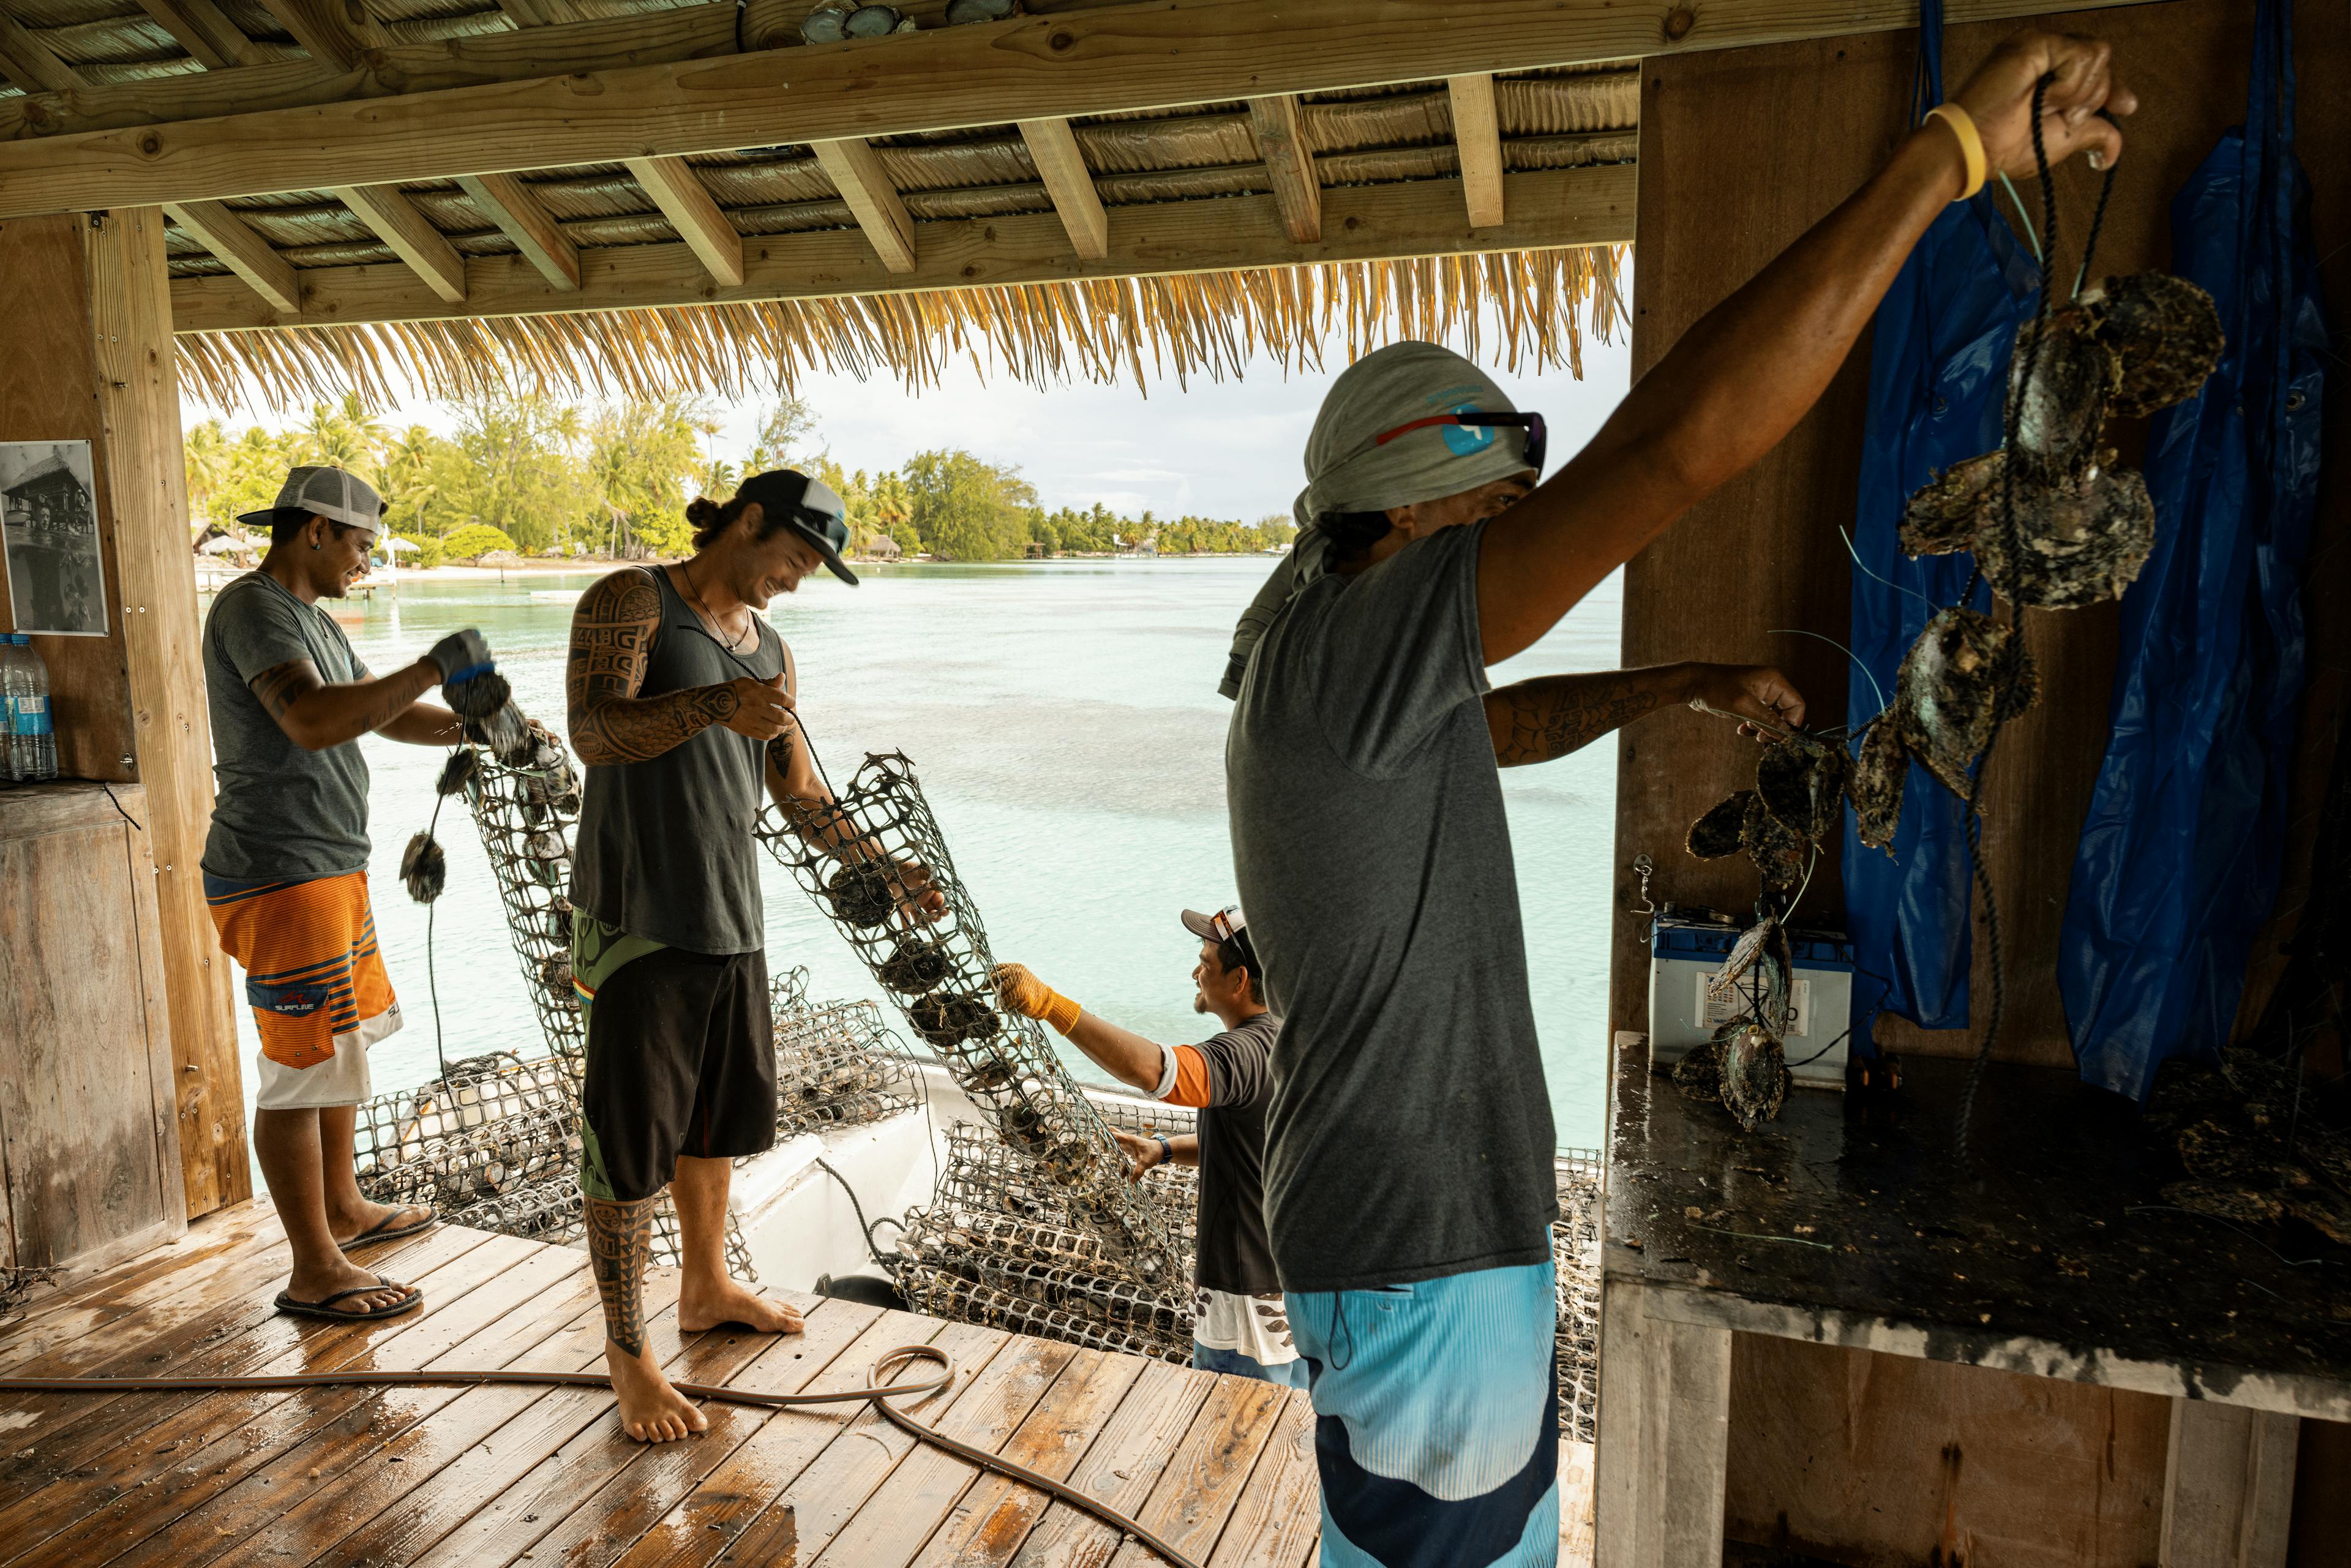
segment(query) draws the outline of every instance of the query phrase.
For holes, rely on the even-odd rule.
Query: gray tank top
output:
[[[634,936],[693,952],[726,956],[764,949],[764,915],[752,830],[764,796],[763,743],[714,725],[650,761],[586,768],[571,896],[577,907]],[[744,678],[771,679],[786,668],[785,645],[763,616],[754,616],[757,647],[733,654],[714,639],[662,569],[648,569],[661,593],[662,616],[639,695],[651,696]]]

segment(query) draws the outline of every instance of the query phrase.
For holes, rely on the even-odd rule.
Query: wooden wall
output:
[[[172,1104],[174,1067],[160,974],[162,956],[146,793],[138,787],[59,784],[0,793],[0,1184],[5,1189],[6,1261],[27,1266],[99,1266],[164,1240],[184,1229],[185,1211]]]
[[[212,804],[211,742],[203,677],[161,211],[153,208],[0,223],[0,275],[9,285],[9,352],[0,356],[0,441],[91,441],[110,622],[107,638],[36,638],[52,673],[61,776],[145,784],[153,901],[161,936],[160,968],[147,977],[169,1012],[169,1036],[177,1064],[170,1097],[189,1215],[251,1197],[231,975],[218,952],[203,895],[200,860]]]
[[[1874,172],[1905,128],[1916,35],[1896,33],[1648,60],[1644,72],[1634,339],[1635,375],[1656,362],[1681,333]],[[1851,525],[1870,354],[1865,337],[1819,406],[1767,460],[1696,509],[1626,570],[1623,657],[1628,666],[1689,658],[1780,664],[1804,692],[1816,724],[1843,722],[1848,664],[1837,649],[1777,627],[1847,638],[1851,565],[1836,528]],[[1988,775],[1986,843],[2008,943],[2006,1059],[2064,1066],[2072,1061],[2055,977],[2054,949],[2076,842],[2107,735],[2118,609],[2112,605],[2028,616],[2028,640],[2043,678],[2042,704],[2007,731]],[[2120,68],[2141,94],[2098,256],[2101,272],[2166,265],[2168,202],[2225,128],[2243,118],[2252,0],[2171,0],[2165,4],[2051,17],[2050,25],[2112,39]],[[1718,719],[1671,712],[1621,733],[1611,1030],[1645,1030],[1646,956],[1630,861],[1645,850],[1659,867],[1652,896],[1741,910],[1752,903],[1753,877],[1742,860],[1697,862],[1680,846],[1689,821],[1731,789],[1751,785],[1752,750]],[[2351,19],[2340,5],[2304,0],[2297,13],[2301,153],[2316,186],[2315,223],[2338,327],[2351,308]],[[2304,737],[2306,800],[2324,779],[2351,657],[2351,630],[2312,617],[2314,686]],[[2351,528],[2346,485],[2335,476],[2323,495],[2312,601],[2324,604],[2351,573],[2351,552],[2325,549]],[[1947,89],[1954,89],[2011,25],[1956,26],[1947,32]],[[2076,162],[2061,177],[2061,229],[2075,259],[2098,178]],[[1878,1039],[1899,1051],[1971,1054],[1970,1036],[1886,1021]],[[1799,916],[1834,924],[1843,915],[1838,869],[1831,856],[1818,870]],[[2329,398],[2330,445],[2340,476],[2351,397]],[[1978,931],[1974,996],[1988,994],[1987,946]]]

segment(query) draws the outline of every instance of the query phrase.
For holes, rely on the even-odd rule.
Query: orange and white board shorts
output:
[[[302,881],[238,881],[205,874],[205,893],[223,950],[245,970],[247,999],[254,1010],[262,1046],[256,1061],[259,1109],[287,1109],[358,1104],[372,1093],[366,1050],[402,1027],[400,1010],[381,959],[363,870]]]

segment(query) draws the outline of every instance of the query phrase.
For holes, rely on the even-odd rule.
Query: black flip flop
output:
[[[280,1291],[275,1299],[275,1308],[281,1314],[309,1317],[333,1322],[350,1322],[379,1320],[400,1315],[423,1304],[423,1292],[408,1285],[379,1279],[374,1284],[338,1291],[316,1301],[301,1301],[292,1298],[289,1291]],[[349,1298],[388,1291],[403,1291],[402,1299],[391,1306],[368,1311],[337,1310],[334,1303]]]
[[[428,1209],[424,1219],[396,1228],[389,1228],[398,1218],[402,1209],[396,1210],[347,1242],[338,1243],[339,1248],[346,1252],[359,1247],[414,1235],[431,1228],[439,1223],[437,1214]]]

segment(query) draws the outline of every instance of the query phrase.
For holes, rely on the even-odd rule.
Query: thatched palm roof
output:
[[[926,382],[950,355],[971,354],[1019,379],[1221,376],[1259,351],[1294,367],[1404,335],[1443,338],[1507,361],[1579,366],[1582,330],[1609,331],[1618,313],[1615,248],[1401,239],[1338,260],[1219,268],[1113,258],[1089,277],[1031,263],[1036,281],[969,287],[952,276],[794,280],[765,290],[721,270],[709,304],[604,305],[580,282],[601,260],[756,247],[762,257],[862,229],[889,256],[872,203],[901,203],[908,248],[925,250],[933,235],[1050,221],[1063,199],[1026,122],[872,138],[862,193],[811,144],[758,147],[632,162],[583,163],[476,179],[423,179],[349,190],[294,190],[171,206],[167,242],[186,382],[209,400],[287,402],[351,387],[378,399],[402,380],[442,396],[502,378],[568,392],[756,391],[816,368]],[[425,72],[433,54],[547,21],[532,37],[556,40],[633,18],[682,29],[718,7],[614,0],[0,0],[0,76],[50,92],[0,90],[0,141],[198,114],[228,81],[252,81],[287,103],[381,92],[392,69],[303,84],[338,48]],[[1311,237],[1318,202],[1413,200],[1468,187],[1452,92],[1442,79],[1061,120],[1111,233],[1129,223],[1228,225],[1237,202],[1263,209],[1270,239]],[[1604,63],[1489,77],[1491,129],[1471,128],[1503,174],[1627,173],[1636,152],[1637,69]],[[810,0],[756,0],[734,46],[789,45]],[[422,289],[418,246],[442,257],[438,298]],[[1509,235],[1550,240],[1539,214],[1514,214]],[[420,230],[396,248],[385,202]],[[676,218],[681,186],[707,230]],[[1100,0],[1040,0],[1045,10],[1084,10]],[[904,6],[927,26],[943,0]],[[517,277],[545,298],[511,300]],[[357,36],[330,37],[340,10]]]

